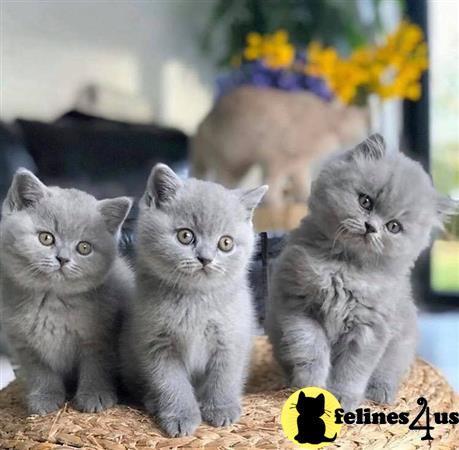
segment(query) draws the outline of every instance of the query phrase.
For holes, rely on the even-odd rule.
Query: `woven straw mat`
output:
[[[273,360],[270,346],[265,337],[257,337],[255,345],[250,378],[243,401],[243,413],[239,422],[228,428],[215,428],[202,424],[193,436],[178,438],[167,438],[156,426],[153,419],[140,410],[122,405],[98,414],[86,414],[75,411],[69,404],[56,413],[41,417],[33,416],[28,417],[24,408],[19,384],[15,381],[0,393],[0,449],[30,450],[73,449],[143,450],[151,449],[202,448],[256,448],[260,449],[295,448],[285,437],[280,426],[280,412],[283,404],[293,390],[282,389],[282,379],[278,368]],[[344,425],[337,440],[327,448],[352,449],[397,449],[406,450],[422,448],[432,448],[440,450],[459,449],[459,426],[434,425],[433,441],[420,441],[425,431],[409,430],[407,425]],[[415,418],[419,410],[416,400],[422,395],[428,399],[431,411],[448,412],[458,410],[459,399],[447,382],[432,366],[418,358],[400,391],[398,403],[389,408],[367,404],[374,411],[411,411],[410,418]]]

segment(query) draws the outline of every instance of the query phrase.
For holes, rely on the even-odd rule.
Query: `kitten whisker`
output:
[[[172,289],[175,289],[177,287],[183,276],[183,274],[179,272],[178,272],[174,282],[172,285]]]
[[[369,237],[370,243],[375,250],[378,254],[382,254],[384,246],[384,245],[380,238],[372,234],[370,234]]]
[[[346,227],[349,231],[359,233],[361,233],[365,231],[363,224],[358,219],[352,218],[347,218],[342,222]]]
[[[344,224],[342,223],[338,226],[332,245],[331,250],[333,250],[336,244],[336,243],[341,235],[347,231],[347,230]]]
[[[207,266],[212,270],[218,273],[223,275],[226,274],[226,269],[218,264],[217,263]]]
[[[161,288],[168,284],[173,288],[177,283],[176,279],[178,274],[179,278],[181,276],[180,271],[180,265],[179,263],[170,274],[168,277],[165,277],[161,279],[159,286],[159,288]]]

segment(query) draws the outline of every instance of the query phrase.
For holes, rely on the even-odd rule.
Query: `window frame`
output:
[[[403,143],[405,148],[409,148],[415,157],[430,174],[430,115],[429,68],[421,78],[422,94],[421,98],[418,102],[404,101],[403,108]],[[435,310],[455,309],[459,308],[459,293],[438,292],[433,290],[431,284],[431,249],[429,248],[420,257],[413,272],[416,295],[419,304],[428,309]],[[429,46],[428,9],[427,0],[406,0],[406,15],[412,22],[416,23],[422,28],[426,38],[427,45]]]

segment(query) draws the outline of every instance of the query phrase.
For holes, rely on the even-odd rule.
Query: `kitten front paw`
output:
[[[100,412],[113,406],[117,403],[117,396],[115,392],[109,390],[99,391],[87,391],[77,392],[73,402],[75,408],[82,412],[91,413],[95,413]]]
[[[395,402],[397,390],[395,387],[388,384],[384,382],[371,382],[367,387],[365,397],[369,400],[382,404],[392,404]]]
[[[29,414],[34,415],[45,415],[56,411],[63,407],[65,402],[65,392],[50,392],[43,394],[31,394],[27,396],[27,405]]]
[[[179,416],[175,416],[159,414],[157,417],[158,425],[163,429],[165,433],[171,437],[180,437],[192,435],[200,424],[201,422],[201,416],[199,412],[185,413]]]
[[[358,394],[346,392],[338,390],[331,388],[327,389],[333,393],[340,403],[342,408],[346,411],[352,411],[356,409],[361,404],[362,400],[362,396]]]
[[[325,370],[319,369],[312,370],[311,366],[307,368],[303,367],[295,367],[292,371],[290,375],[289,383],[290,387],[297,388],[301,388],[310,386],[321,387],[325,387],[327,373]]]
[[[239,404],[232,404],[222,408],[204,406],[201,408],[201,412],[203,420],[209,424],[215,427],[224,427],[229,426],[236,422],[240,417],[241,413],[241,409]]]

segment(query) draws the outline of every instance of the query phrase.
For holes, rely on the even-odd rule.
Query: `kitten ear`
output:
[[[127,197],[119,197],[117,198],[101,200],[98,203],[98,210],[102,215],[107,227],[108,231],[113,234],[117,233],[127,216],[132,206],[132,200]]]
[[[358,145],[355,149],[351,150],[351,153],[353,156],[358,155],[363,155],[366,159],[373,160],[378,160],[384,157],[386,153],[386,144],[384,139],[381,134],[376,133],[371,135]]]
[[[154,201],[157,207],[163,203],[168,201],[173,198],[178,190],[183,184],[183,183],[171,168],[165,164],[159,163],[154,166],[150,174],[147,184],[146,191],[144,195],[144,200],[148,207]]]
[[[33,205],[45,196],[47,192],[47,187],[30,171],[24,168],[20,168],[16,171],[4,202],[4,207],[10,211],[22,209]]]
[[[437,216],[441,225],[448,221],[450,217],[459,214],[459,201],[454,200],[449,197],[441,195],[437,196],[436,204]]]
[[[263,185],[256,188],[245,190],[238,190],[240,194],[240,200],[243,205],[246,209],[248,213],[247,219],[251,220],[254,210],[260,202],[267,191],[269,187],[267,185]]]
[[[306,397],[303,391],[300,391],[299,396],[299,400],[302,400],[306,398]]]

